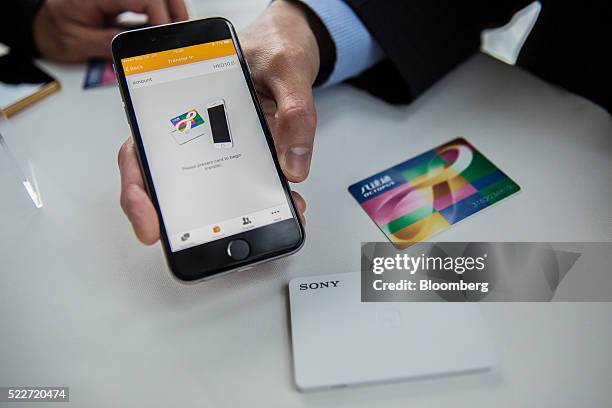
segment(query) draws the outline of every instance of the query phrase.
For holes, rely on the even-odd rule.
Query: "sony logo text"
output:
[[[299,290],[314,290],[333,287],[331,288],[333,288],[338,286],[339,282],[339,280],[335,280],[337,281],[314,282],[308,283],[303,283],[299,285]]]

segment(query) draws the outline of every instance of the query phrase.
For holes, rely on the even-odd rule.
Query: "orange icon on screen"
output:
[[[221,230],[222,229],[218,226],[214,226],[212,229],[213,233],[219,233]]]

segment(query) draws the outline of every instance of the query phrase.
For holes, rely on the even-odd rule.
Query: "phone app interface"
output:
[[[291,210],[275,167],[232,40],[228,39],[121,59],[154,185],[172,251],[177,251],[291,218]]]

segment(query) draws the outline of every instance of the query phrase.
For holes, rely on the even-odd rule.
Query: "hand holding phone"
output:
[[[113,52],[121,89],[136,148],[124,147],[120,156],[124,184],[140,187],[128,198],[122,197],[122,204],[127,213],[134,215],[136,206],[142,211],[133,218],[148,219],[156,213],[166,256],[171,269],[182,280],[197,280],[288,254],[298,250],[304,239],[298,211],[274,153],[272,139],[233,28],[225,19],[215,18],[134,31],[120,35],[113,41]],[[133,154],[135,150],[151,201],[147,202],[133,170]],[[154,240],[154,227],[140,237],[145,241]],[[132,151],[131,161],[125,157]]]
[[[286,177],[293,182],[303,181],[307,176],[311,158],[306,159],[307,164],[296,169],[290,168],[284,163],[297,161],[286,159],[286,152],[293,146],[300,149],[302,145],[309,146],[311,152],[315,134],[316,116],[312,93],[312,85],[318,73],[319,65],[319,58],[316,40],[300,7],[293,3],[282,0],[276,0],[252,23],[239,34],[244,54],[249,63],[253,79],[256,84],[264,112],[273,134],[280,162]],[[139,240],[147,245],[154,244],[160,237],[158,222],[153,206],[144,190],[144,182],[139,172],[132,140],[127,140],[119,151],[119,167],[121,175],[121,201],[123,209],[131,223]],[[305,210],[306,202],[294,192],[294,198],[302,214]],[[301,106],[304,110],[294,109],[288,109],[292,106]],[[296,56],[296,50],[302,50],[298,59]],[[294,102],[301,99],[302,103]]]
[[[292,182],[302,182],[308,177],[313,149],[317,119],[312,87],[320,69],[320,56],[316,38],[309,24],[305,5],[295,1],[277,0],[272,2],[260,16],[240,33],[240,38],[269,123],[273,133],[280,162],[286,177]]]

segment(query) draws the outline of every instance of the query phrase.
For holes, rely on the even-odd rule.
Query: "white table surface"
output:
[[[72,407],[256,406],[309,407],[337,406],[370,407],[494,406],[612,407],[612,305],[608,303],[486,304],[481,305],[499,352],[500,366],[494,373],[306,394],[298,393],[293,384],[286,285],[292,277],[358,270],[360,242],[385,239],[345,190],[351,183],[460,135],[466,137],[521,185],[522,193],[439,235],[441,241],[612,241],[612,125],[609,114],[589,102],[547,84],[523,72],[480,55],[465,63],[409,107],[393,107],[345,85],[317,92],[319,124],[311,177],[297,188],[308,201],[307,243],[298,255],[195,286],[175,282],[165,265],[160,246],[144,247],[137,242],[118,204],[119,182],[115,153],[129,133],[116,88],[82,91],[83,65],[44,64],[62,83],[63,90],[12,119],[20,143],[29,144],[45,206],[37,211],[11,177],[1,177],[0,224],[0,385],[70,385]],[[195,15],[224,14],[243,27],[268,0],[246,2],[237,0],[198,5]]]

